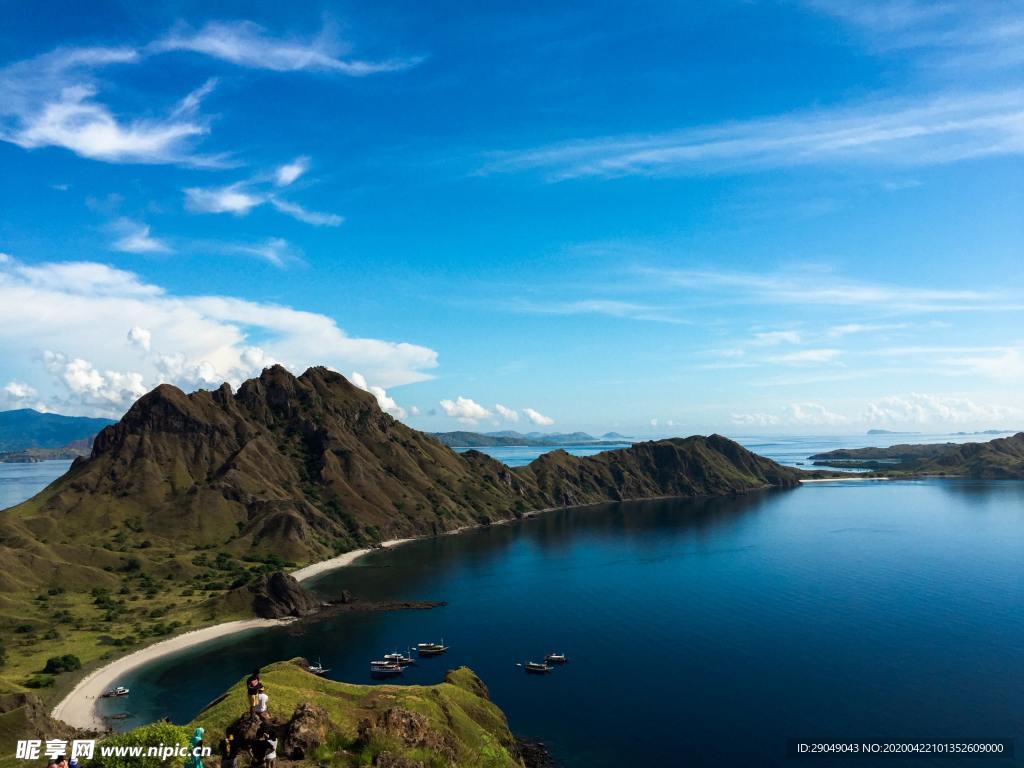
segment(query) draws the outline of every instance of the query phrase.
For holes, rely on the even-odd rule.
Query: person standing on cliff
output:
[[[258,689],[254,711],[262,720],[266,720],[268,717],[268,703],[269,697],[263,685],[261,684]]]
[[[256,668],[246,681],[246,687],[249,700],[249,708],[250,712],[254,712],[258,701],[258,695],[262,686],[259,676],[260,674],[260,669]]]

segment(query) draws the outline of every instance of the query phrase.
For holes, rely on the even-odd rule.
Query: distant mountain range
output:
[[[115,422],[109,419],[66,416],[52,413],[44,413],[31,409],[18,409],[16,410],[0,411],[0,453],[22,452],[31,449],[64,449],[77,442],[89,440],[102,429]]]
[[[552,433],[532,432],[524,434],[513,430],[506,430],[483,433],[461,431],[429,433],[448,447],[485,447],[510,446],[547,447],[586,444],[599,445],[620,445],[630,439],[617,433],[611,432],[597,438],[585,432],[561,433]]]

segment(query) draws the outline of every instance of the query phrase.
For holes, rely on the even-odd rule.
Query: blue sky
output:
[[[386,408],[419,429],[618,430],[640,436],[696,432],[860,432],[869,427],[936,431],[1024,425],[1024,255],[1024,3],[793,1],[781,2],[651,3],[341,3],[327,4],[201,3],[50,5],[47,11],[5,1],[0,36],[0,409],[30,406],[71,413],[120,415],[140,393],[165,380],[188,389],[241,381],[275,360],[294,370],[325,363],[373,390]]]

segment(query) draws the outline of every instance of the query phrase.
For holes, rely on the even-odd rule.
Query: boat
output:
[[[319,675],[324,675],[331,670],[328,668],[324,668],[319,658],[316,664],[311,664],[307,665],[307,671],[314,674]]]
[[[397,651],[392,652],[384,655],[383,659],[388,662],[397,664],[400,666],[406,666],[415,664],[415,660],[411,656],[403,654]]]
[[[402,674],[402,668],[399,664],[382,660],[377,661],[371,661],[370,666],[371,675],[375,677],[390,677]]]
[[[449,648],[449,646],[443,644],[443,638],[441,643],[420,643],[415,647],[419,656],[434,656],[444,654]]]
[[[562,653],[548,653],[545,657],[545,663],[550,665],[553,664],[564,664],[568,662],[568,658],[566,654]]]
[[[553,668],[549,664],[529,661],[524,663],[524,668],[527,673],[536,674],[546,674],[551,672]]]
[[[123,686],[118,686],[105,692],[100,696],[104,698],[127,696],[130,692],[128,688]]]

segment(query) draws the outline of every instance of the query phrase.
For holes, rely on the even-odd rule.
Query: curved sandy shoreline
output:
[[[285,625],[291,620],[265,619],[254,618],[226,622],[194,630],[156,643],[114,660],[88,674],[52,709],[52,717],[79,728],[102,731],[109,728],[97,712],[97,704],[103,692],[109,690],[121,682],[120,678],[127,673],[150,662],[212,640],[247,630]],[[373,550],[366,548],[351,551],[330,559],[318,562],[291,572],[292,576],[301,581],[348,565]],[[391,547],[413,539],[394,539],[382,543],[381,547]]]

